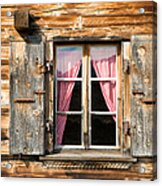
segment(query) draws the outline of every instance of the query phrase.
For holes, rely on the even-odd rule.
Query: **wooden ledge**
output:
[[[112,161],[129,162],[136,162],[137,160],[137,159],[132,157],[128,155],[123,155],[119,152],[111,152],[107,150],[63,150],[63,151],[49,155],[44,156],[40,156],[39,159],[42,160],[76,160],[80,161],[84,160],[89,161]]]

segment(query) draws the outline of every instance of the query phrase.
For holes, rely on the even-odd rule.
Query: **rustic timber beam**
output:
[[[29,30],[30,26],[30,20],[29,11],[27,10],[17,10],[16,12],[15,10],[14,17],[14,25],[17,30],[21,30],[26,31],[24,30]]]

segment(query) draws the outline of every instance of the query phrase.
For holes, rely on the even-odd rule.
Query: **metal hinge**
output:
[[[46,72],[52,72],[53,70],[53,64],[50,60],[48,63],[47,61],[45,65],[46,69]]]
[[[130,61],[127,59],[125,59],[124,62],[124,73],[129,74],[130,74]]]
[[[38,65],[38,69],[40,74],[50,72],[54,71],[53,70],[53,64],[50,62],[48,62],[43,65]]]
[[[124,135],[130,135],[131,131],[130,130],[130,122],[128,121],[124,121],[123,124]]]

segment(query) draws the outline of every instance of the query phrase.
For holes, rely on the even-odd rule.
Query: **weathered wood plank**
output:
[[[40,95],[33,94],[35,90],[44,90],[44,74],[40,72],[44,64],[44,44],[34,39],[32,43],[18,42],[12,42],[12,46],[11,55],[12,59],[11,62],[10,85],[11,86],[10,91],[11,92],[10,97],[11,101],[10,136],[11,136],[10,141],[10,146],[11,154],[28,154],[36,155],[44,153],[44,94]],[[36,99],[34,103],[14,103],[14,99],[20,98],[24,98],[32,98]]]
[[[123,141],[124,151],[126,151],[130,150],[131,145],[130,128],[130,65],[131,61],[130,52],[130,42],[122,42],[122,55],[123,69],[122,67],[123,73],[123,88],[122,86],[123,92],[122,90],[123,96],[123,130]]]
[[[45,138],[45,143],[46,151],[49,153],[53,153],[54,141],[54,126],[55,124],[53,120],[54,105],[53,102],[54,96],[53,91],[54,75],[54,71],[53,69],[55,65],[54,58],[54,51],[53,44],[54,44],[53,40],[49,40],[51,41],[46,41],[45,50],[46,48],[45,53],[46,64],[48,72],[46,75],[46,95],[46,99],[45,97],[46,103],[46,116],[47,120]]]
[[[83,23],[81,31],[80,29],[79,31],[77,25],[79,23],[78,20],[79,16],[75,18],[75,20],[68,22],[61,18],[68,16],[53,16],[55,15],[50,16],[46,16],[44,17],[42,13],[42,17],[35,22],[33,26],[33,29],[38,30],[36,29],[40,30],[40,32],[44,33],[48,36],[50,31],[51,38],[57,36],[66,36],[67,34],[72,37],[76,35],[81,36],[83,36],[83,33],[90,35],[97,34],[93,32],[103,33],[101,34],[103,35],[107,35],[107,33],[112,35],[115,36],[122,36],[126,38],[130,38],[130,33],[137,34],[141,34],[141,33],[145,34],[152,33],[153,31],[153,27],[151,22],[148,22],[148,18],[155,20],[152,15],[138,15],[131,18],[135,21],[127,20],[129,23],[125,24],[124,25],[123,20],[126,20],[119,16],[116,17],[116,20],[119,17],[122,21],[119,21],[119,26],[114,22],[115,25],[113,25],[113,17],[104,18],[106,19],[110,19],[112,21],[103,21],[106,23],[104,24],[101,19],[100,16],[104,16],[102,14],[94,17],[102,21],[98,21],[98,24],[102,23],[103,29],[102,29],[95,27],[96,21],[96,20],[90,22],[94,28],[92,29],[85,29]],[[18,32],[17,33],[14,29],[13,24],[9,25],[1,25],[3,29],[2,34],[2,42],[9,42],[9,37],[11,36],[16,39],[17,38],[22,39]],[[9,23],[7,22],[12,20],[12,18],[3,18],[2,22],[6,21],[6,24],[7,24]],[[142,21],[138,22],[139,19],[143,19],[141,17],[145,17],[146,21],[145,25]],[[75,16],[70,16],[73,20]],[[88,17],[86,18],[85,16],[85,19],[89,19]],[[120,25],[121,23],[122,22],[123,25]],[[124,31],[121,33],[122,29]],[[52,21],[55,20],[57,21]]]
[[[149,98],[156,99],[157,90],[156,87],[156,52],[155,54],[156,46],[156,37],[149,35],[144,36],[141,35],[137,36],[132,36],[132,58],[131,79],[132,83],[131,88],[132,90],[136,90],[136,94],[131,94],[131,103],[132,133],[133,131],[132,138],[132,154],[135,156],[152,156],[156,155],[156,117],[156,105],[153,106],[149,104],[154,104],[154,102],[147,104],[141,100]]]
[[[26,161],[17,161],[11,160],[9,161],[2,161],[1,168],[2,166],[2,177],[8,177],[6,176],[15,177],[34,177],[49,178],[47,177],[54,178],[64,178],[91,179],[115,179],[119,180],[122,179],[141,180],[145,179],[149,180],[153,180],[157,177],[156,176],[153,172],[154,172],[155,163],[140,163],[132,165],[131,169],[127,170],[97,170],[92,170],[87,168],[86,170],[78,169],[78,170],[74,168],[72,169],[67,170],[63,168],[59,169],[48,167],[46,166],[46,162],[42,162],[34,161],[36,162]],[[144,170],[144,173],[141,174],[141,170]]]
[[[131,25],[129,24],[134,25],[139,24],[154,23],[154,17],[152,15],[148,16],[144,15],[140,15],[136,16],[110,16],[112,17],[104,16],[97,16],[89,17],[91,16],[86,17],[82,17],[83,26],[88,27],[103,27],[111,25]]]
[[[135,4],[131,6],[127,6],[121,7],[120,6],[112,7],[107,5],[103,6],[100,4],[94,4],[94,6],[89,6],[89,11],[87,11],[87,6],[83,7],[80,6],[76,7],[74,5],[71,7],[70,8],[62,7],[55,5],[48,6],[46,5],[42,8],[39,7],[39,5],[37,5],[38,7],[36,8],[31,5],[30,10],[30,14],[37,17],[47,16],[56,15],[67,15],[88,16],[86,15],[91,16],[102,15],[107,16],[116,15],[131,15],[129,16],[135,15],[139,15],[140,13],[140,9],[141,7],[145,9],[144,15],[153,14],[151,13],[156,14],[156,11],[154,10],[155,4],[154,6],[151,2],[150,4],[146,4],[143,6]],[[5,17],[7,13],[7,11],[10,11],[13,17],[14,14],[14,11],[24,9],[23,7],[11,8],[7,8],[3,7],[1,16],[3,17],[4,16]]]
[[[66,28],[54,28],[49,25],[49,28],[41,27],[39,29],[40,32],[45,34],[45,35],[49,40],[54,38],[55,37],[90,37],[94,36],[98,37],[99,36],[106,37],[110,36],[117,37],[121,37],[124,39],[130,39],[131,35],[134,34],[142,34],[140,33],[147,34],[152,34],[157,32],[153,30],[153,25],[148,23],[149,24],[133,25],[121,25],[120,27],[116,25],[115,26],[111,26],[100,28],[92,28],[94,29],[88,28],[82,28],[81,30],[75,29],[77,30],[70,28],[72,29]],[[10,36],[12,36],[12,39],[16,41],[23,41],[23,39],[18,32],[11,28],[10,28],[6,30],[6,33],[5,37],[2,38],[2,44],[5,43],[9,43],[10,39]],[[2,59],[7,61],[9,57],[6,56],[6,59]],[[35,30],[36,32],[36,27]]]

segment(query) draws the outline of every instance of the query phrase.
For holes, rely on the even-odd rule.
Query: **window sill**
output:
[[[42,156],[41,155],[40,160],[74,160],[79,161],[83,160],[90,161],[113,161],[130,162],[136,162],[137,160],[136,158],[132,158],[130,155],[126,154],[122,154],[121,152],[117,152],[108,150],[63,150],[59,152],[56,152],[50,155]]]

